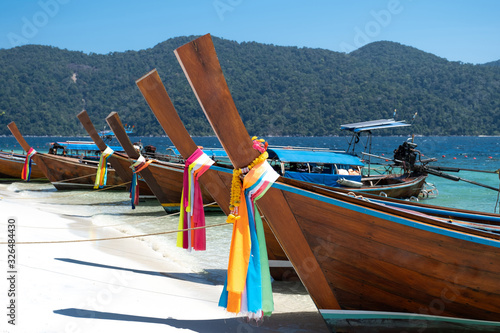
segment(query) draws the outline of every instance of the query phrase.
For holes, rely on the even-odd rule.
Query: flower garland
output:
[[[262,153],[249,165],[245,168],[239,169],[233,169],[233,174],[231,188],[230,207],[230,213],[227,218],[226,223],[233,223],[239,219],[240,219],[239,213],[239,209],[241,192],[241,183],[240,176],[249,172],[254,166],[259,164],[267,160],[268,156],[267,150],[268,144],[264,139],[259,139],[258,140],[256,136],[252,137],[253,144],[253,148],[257,150]]]
[[[36,150],[31,147],[27,153],[23,167],[21,175],[21,178],[26,181],[29,181],[30,179],[32,167],[32,158],[37,152]]]
[[[106,185],[107,181],[107,170],[108,172],[107,162],[108,158],[115,152],[108,146],[101,154],[99,162],[97,171],[94,185],[94,189],[102,188]]]
[[[264,315],[270,315],[274,308],[272,296],[271,280],[267,255],[267,250],[263,228],[262,221],[256,207],[255,202],[265,194],[279,176],[267,161],[267,143],[252,137],[256,149],[262,154],[247,167],[233,173],[233,179],[231,199],[232,215],[228,221],[234,223],[226,282],[218,305],[224,307],[230,312],[237,313],[247,313],[248,317],[260,318]],[[239,175],[246,173],[241,184]],[[239,194],[234,192],[239,190]]]

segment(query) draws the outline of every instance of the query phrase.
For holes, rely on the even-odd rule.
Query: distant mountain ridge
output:
[[[483,64],[486,66],[495,66],[500,67],[500,60],[495,61],[490,62]]]
[[[319,49],[275,46],[253,42],[241,43],[213,37],[220,62],[237,106],[250,134],[264,136],[320,136],[340,134],[340,124],[392,117],[394,109],[398,109],[398,119],[410,120],[418,112],[410,133],[425,135],[500,135],[500,61],[481,65],[464,64],[447,60],[411,47],[392,42],[374,42],[348,54]],[[117,111],[124,122],[135,125],[137,135],[160,135],[164,134],[135,84],[136,80],[151,70],[157,68],[180,115],[192,135],[209,135],[213,133],[200,108],[172,51],[196,37],[172,38],[149,49],[138,51],[116,52],[104,55],[70,51],[46,46],[30,45],[0,50],[0,115],[0,135],[10,133],[5,125],[13,120],[25,135],[82,135],[86,133],[75,116],[84,107],[98,128],[105,127],[105,118],[111,111]],[[379,134],[408,134],[408,129],[403,129]]]

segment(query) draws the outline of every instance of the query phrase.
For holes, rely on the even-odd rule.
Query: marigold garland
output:
[[[249,172],[254,166],[259,164],[265,161],[269,156],[266,150],[268,145],[264,139],[257,139],[257,137],[252,137],[253,144],[253,148],[261,152],[261,155],[251,162],[251,164],[244,168],[238,169],[233,169],[233,175],[231,189],[231,194],[230,203],[229,207],[231,211],[227,218],[226,223],[233,223],[240,218],[239,213],[240,199],[242,182],[241,181],[240,176]]]

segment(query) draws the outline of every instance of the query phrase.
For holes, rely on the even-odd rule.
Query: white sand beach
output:
[[[89,242],[85,240],[119,237],[125,236],[114,228],[95,226],[89,218],[62,216],[23,196],[21,192],[9,191],[6,184],[0,184],[0,243],[2,275],[0,286],[3,312],[0,327],[0,332],[206,332],[318,332],[327,331],[326,327],[310,298],[297,282],[287,283],[277,282],[273,283],[275,313],[258,325],[254,322],[247,323],[245,319],[228,313],[217,305],[222,285],[203,280],[200,276],[168,259],[152,249],[144,242],[134,238]],[[8,248],[6,244],[9,218],[16,219],[15,276],[15,297],[8,297],[10,270],[8,266]],[[8,306],[13,298],[15,302],[15,325],[11,325]],[[24,242],[35,242],[38,244],[21,244]]]

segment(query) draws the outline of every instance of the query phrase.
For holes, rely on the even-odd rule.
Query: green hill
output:
[[[346,123],[392,117],[394,109],[398,109],[398,119],[410,120],[417,111],[413,133],[425,135],[500,135],[500,67],[475,65],[452,62],[401,44],[390,42],[375,42],[348,54],[318,49],[273,46],[256,43],[238,43],[213,37],[225,76],[240,113],[251,135],[289,135],[312,136],[337,135],[341,124]],[[81,53],[44,46],[32,45],[0,50],[0,115],[0,135],[10,133],[5,125],[14,120],[24,135],[82,135],[86,133],[75,116],[85,107],[97,128],[104,128],[106,115],[117,110],[124,123],[134,124],[138,135],[160,135],[164,134],[136,86],[134,81],[156,67],[180,115],[192,135],[209,135],[213,133],[201,110],[173,53],[174,49],[190,41],[195,37],[180,37],[166,41],[146,50],[110,53],[106,55]],[[399,134],[393,131],[384,134]]]
[[[483,64],[486,66],[495,66],[500,67],[500,60],[495,61],[490,62]]]

